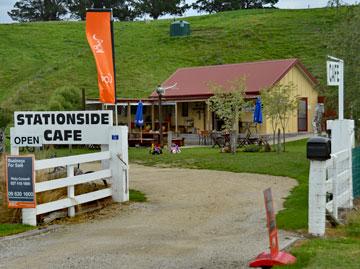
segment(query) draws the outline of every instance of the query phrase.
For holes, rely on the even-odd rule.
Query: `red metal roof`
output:
[[[201,67],[180,68],[165,81],[162,84],[163,87],[167,87],[176,83],[176,88],[167,90],[164,97],[168,99],[189,99],[202,97],[204,98],[214,95],[209,86],[209,83],[213,82],[225,86],[231,81],[236,79],[245,78],[246,84],[246,94],[251,96],[259,94],[260,90],[271,87],[283,78],[292,67],[296,65],[308,78],[311,81],[316,85],[317,81],[306,68],[302,65],[298,59],[287,59],[283,60],[277,60],[245,63],[221,65]],[[157,97],[156,92],[153,92],[149,98],[153,98]]]

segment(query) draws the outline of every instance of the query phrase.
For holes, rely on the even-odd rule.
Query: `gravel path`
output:
[[[131,187],[145,192],[149,199],[148,203],[125,206],[112,206],[101,213],[104,217],[80,224],[68,225],[54,232],[26,238],[0,242],[0,268],[124,268],[128,269],[173,268],[195,269],[230,268],[246,268],[249,260],[265,249],[268,244],[262,190],[268,187],[272,187],[276,210],[281,208],[283,199],[296,184],[296,180],[280,177],[201,170],[145,167],[131,164]],[[285,243],[291,235],[280,232],[280,242]]]

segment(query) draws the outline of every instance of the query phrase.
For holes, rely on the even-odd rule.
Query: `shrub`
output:
[[[49,109],[54,111],[73,110],[77,110],[81,109],[81,97],[79,89],[76,88],[71,86],[62,86],[64,87],[57,88],[52,95],[49,101]]]
[[[258,145],[249,145],[244,148],[244,152],[259,152],[261,149],[262,148]]]

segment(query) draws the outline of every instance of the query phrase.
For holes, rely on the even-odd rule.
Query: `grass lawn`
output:
[[[26,225],[18,224],[0,224],[0,237],[10,235],[24,232],[30,230],[36,229],[37,227],[30,226]]]

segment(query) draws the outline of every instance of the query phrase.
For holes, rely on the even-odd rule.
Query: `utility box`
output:
[[[307,158],[311,160],[325,161],[331,158],[331,141],[329,138],[323,137],[313,137],[308,140],[307,145]]]
[[[191,34],[190,25],[191,24],[186,21],[181,20],[179,21],[174,21],[170,26],[170,35],[171,37],[182,36],[188,36]]]

